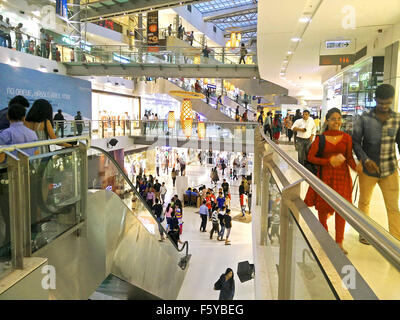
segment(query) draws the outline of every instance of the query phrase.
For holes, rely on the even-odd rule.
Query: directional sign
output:
[[[334,40],[332,41],[325,41],[325,45],[326,49],[340,49],[347,48],[350,46],[351,42],[351,40]]]

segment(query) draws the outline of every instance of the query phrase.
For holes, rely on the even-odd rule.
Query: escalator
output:
[[[140,196],[131,182],[114,158],[101,148],[91,147],[79,158],[79,148],[69,148],[50,153],[50,156],[34,159],[36,166],[32,162],[31,175],[31,218],[31,256],[48,258],[48,264],[54,266],[57,273],[57,286],[50,289],[50,299],[95,299],[96,294],[117,299],[176,299],[185,276],[190,258],[187,241],[180,248],[167,234],[167,240],[160,242],[160,232],[165,232],[164,226],[157,221],[147,204]],[[80,170],[87,166],[88,170]]]

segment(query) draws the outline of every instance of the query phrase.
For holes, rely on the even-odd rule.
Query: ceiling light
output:
[[[291,41],[296,42],[302,41],[301,40],[301,38],[295,37],[294,36],[291,40]]]
[[[293,52],[292,51],[288,51],[287,54],[291,55]]]
[[[40,66],[39,70],[42,72],[47,72],[47,68],[44,66]]]
[[[299,20],[299,22],[304,23],[306,23],[310,21],[311,19],[308,17],[301,17]]]

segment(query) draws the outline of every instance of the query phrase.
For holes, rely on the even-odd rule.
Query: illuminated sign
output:
[[[130,59],[128,57],[114,53],[113,54],[113,60],[118,62],[121,63],[129,63],[130,61]]]
[[[73,46],[77,43],[70,38],[66,36],[63,36],[62,39],[63,42],[68,44],[69,45]],[[83,40],[81,40],[81,44],[80,46],[84,51],[91,52],[91,47],[86,41],[86,45]]]
[[[339,65],[343,66],[347,66],[353,64],[354,64],[355,56],[350,54],[346,55],[321,55],[319,65],[322,66]]]
[[[351,42],[350,40],[335,40],[333,41],[326,41],[325,44],[326,49],[340,49],[347,48],[350,46]]]

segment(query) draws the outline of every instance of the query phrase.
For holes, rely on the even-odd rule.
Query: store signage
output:
[[[334,40],[332,41],[325,41],[325,45],[326,49],[340,49],[347,48],[350,46],[351,42],[351,40]]]
[[[147,37],[148,51],[151,52],[159,52],[158,47],[151,47],[154,46],[159,46],[159,36],[158,15],[158,11],[149,11],[147,14]]]
[[[116,54],[118,53],[113,53],[113,60],[120,63],[129,63],[130,61],[129,57],[127,57],[122,55]]]
[[[67,0],[56,0],[56,13],[61,16],[63,17],[67,17],[68,16],[67,9]]]
[[[319,65],[322,66],[336,65],[347,66],[355,63],[354,62],[355,57],[352,53],[347,55],[321,55],[320,57],[320,61]]]
[[[355,92],[359,91],[359,82],[350,82],[349,85],[349,92]]]
[[[216,85],[211,84],[207,84],[207,87],[211,89],[216,89]]]

